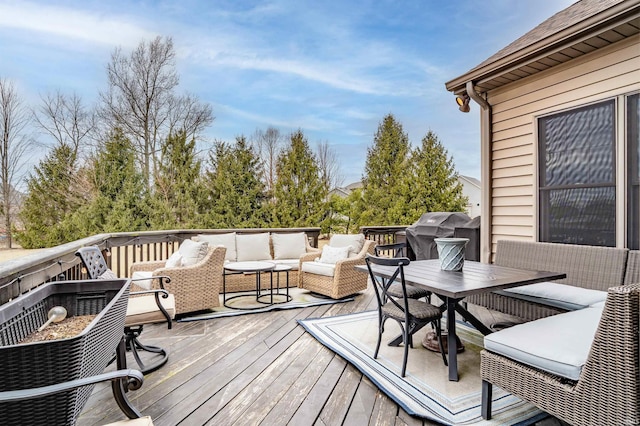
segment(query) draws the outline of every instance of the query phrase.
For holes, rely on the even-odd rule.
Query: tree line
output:
[[[248,138],[241,134],[232,142],[204,140],[203,133],[214,121],[212,109],[192,94],[178,94],[174,47],[171,38],[144,41],[129,55],[116,48],[107,67],[107,89],[100,93],[98,106],[88,109],[77,95],[46,94],[38,108],[31,110],[24,106],[14,85],[7,79],[0,79],[0,204],[9,241],[14,237],[25,248],[50,247],[98,233],[170,229],[322,226],[323,232],[357,232],[358,226],[410,224],[426,211],[463,211],[466,204],[453,162],[435,133],[429,131],[416,148],[412,148],[407,135],[391,113],[384,117],[368,149],[362,187],[344,198],[329,193],[341,182],[337,156],[328,142],[319,142],[314,151],[302,128],[285,135],[275,128],[258,129]],[[32,121],[54,142],[43,159],[25,176],[26,193],[19,207],[15,189],[21,165],[32,147],[26,130]],[[206,147],[202,153],[197,150],[198,142]]]

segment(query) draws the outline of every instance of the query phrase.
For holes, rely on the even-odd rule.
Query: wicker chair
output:
[[[149,261],[133,263],[130,268],[130,277],[137,271],[151,271],[153,276],[166,276],[170,278],[170,282],[165,284],[165,289],[170,293],[175,295],[176,303],[176,315],[203,310],[219,306],[219,294],[222,288],[223,268],[226,249],[222,247],[210,247],[205,258],[193,265],[177,267],[165,267],[165,261]],[[132,290],[138,289],[133,282]]]
[[[481,373],[483,393],[482,417],[490,420],[492,384],[526,400],[552,415],[573,425],[640,425],[640,346],[639,342],[640,316],[640,283],[610,288],[601,318],[586,362],[577,381],[562,378],[486,350],[481,351]]]
[[[335,299],[343,298],[367,289],[367,273],[357,270],[355,266],[365,264],[365,254],[374,254],[374,249],[376,245],[376,241],[366,240],[360,252],[356,256],[341,260],[336,263],[333,276],[321,275],[303,271],[302,264],[305,262],[313,261],[321,255],[316,252],[301,256],[300,261],[298,287]]]

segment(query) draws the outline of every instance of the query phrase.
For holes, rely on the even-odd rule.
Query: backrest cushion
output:
[[[191,240],[184,240],[180,246],[178,251],[182,257],[182,266],[189,266],[197,263],[201,260],[204,259],[208,252],[208,244],[206,241],[198,242]]]
[[[178,251],[176,251],[168,258],[165,264],[165,268],[169,268],[182,266],[182,254]]]
[[[237,234],[236,237],[237,261],[250,261],[271,260],[270,245],[270,233],[259,233],[257,234]]]
[[[306,244],[305,239],[307,238],[304,232],[298,233],[272,233],[271,238],[273,247],[274,257],[275,260],[284,259],[297,259],[302,255],[306,253]]]
[[[227,260],[231,262],[235,262],[237,257],[236,234],[234,231],[233,233],[215,234],[199,234],[191,239],[195,241],[204,241],[208,242],[210,247],[223,246],[226,248],[225,260]]]
[[[349,251],[349,257],[353,257],[358,255],[362,249],[364,245],[365,239],[364,234],[335,234],[330,238],[329,246],[334,247],[346,247],[351,246],[351,249]]]
[[[348,258],[349,252],[351,246],[339,247],[334,247],[327,245],[323,247],[321,255],[319,262],[324,263],[330,264],[334,264],[340,260]]]

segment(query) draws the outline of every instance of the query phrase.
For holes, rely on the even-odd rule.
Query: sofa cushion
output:
[[[270,233],[258,233],[256,234],[237,234],[236,239],[237,261],[250,261],[271,260],[270,245]]]
[[[334,264],[343,259],[347,259],[352,246],[338,247],[324,246],[320,257],[319,262],[329,264]]]
[[[303,272],[326,276],[333,277],[335,272],[335,264],[331,264],[319,262],[311,261],[309,262],[303,262],[301,267]]]
[[[188,266],[193,265],[205,258],[208,252],[208,244],[206,241],[198,242],[188,239],[183,241],[178,250],[182,257],[182,266]]]
[[[596,308],[587,308],[552,316],[521,324],[484,336],[484,343],[485,349],[539,369],[573,380],[578,380],[583,366],[588,356],[602,313],[602,309]]]
[[[158,307],[154,295],[146,295],[142,296],[129,297],[125,321],[125,326],[162,322],[166,322],[166,319]],[[171,318],[175,318],[175,297],[170,293],[168,298],[159,297],[162,305],[169,314]]]
[[[234,231],[233,233],[215,234],[199,234],[191,239],[195,241],[204,241],[208,242],[211,247],[223,246],[226,248],[225,259],[235,263],[237,257],[236,242],[236,234]]]
[[[570,285],[551,282],[543,282],[541,283],[532,284],[506,289],[499,292],[502,294],[528,296],[536,299],[528,299],[536,302],[569,310],[573,310],[585,308],[595,303],[600,302],[605,300],[608,292],[583,288]]]
[[[364,234],[335,234],[330,238],[329,246],[334,247],[346,247],[350,246],[352,247],[349,253],[349,257],[353,257],[358,255],[362,249],[364,245],[365,239]]]
[[[300,263],[299,259],[277,259],[272,261],[275,264],[286,265],[292,268],[290,269],[292,270],[298,270],[299,268],[299,263]]]
[[[306,254],[306,235],[303,231],[299,233],[272,233],[271,237],[274,255],[274,259],[299,259],[301,255]]]

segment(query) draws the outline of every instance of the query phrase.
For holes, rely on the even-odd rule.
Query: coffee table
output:
[[[289,295],[289,272],[292,268],[291,266],[282,264],[275,264],[275,266],[270,273],[276,273],[276,291],[274,294],[273,283],[273,276],[272,279],[272,284],[270,290],[270,294],[262,294],[259,298],[270,296],[270,304],[279,304],[288,302],[292,300],[292,296]],[[280,293],[280,272],[286,272],[286,293],[284,294]],[[274,302],[273,297],[274,295],[279,296],[286,296],[284,300]]]
[[[554,272],[525,270],[465,260],[463,270],[458,272],[441,270],[439,259],[411,261],[404,269],[406,283],[432,292],[445,301],[440,308],[447,312],[449,381],[458,381],[456,332],[455,311],[485,335],[493,332],[462,306],[459,302],[470,295],[529,284],[566,278],[566,274]],[[376,265],[371,265],[372,272],[376,275],[389,279],[395,271],[395,267]],[[367,265],[359,265],[355,268],[368,272]]]
[[[236,307],[228,305],[226,301],[242,297],[247,297],[247,295],[238,295],[227,297],[226,292],[226,276],[231,274],[246,273],[255,273],[256,277],[256,302],[264,304],[271,304],[273,303],[260,301],[261,295],[261,273],[267,271],[272,272],[276,267],[275,263],[264,261],[244,261],[242,262],[232,262],[224,265],[223,280],[223,305],[228,308],[233,309],[241,309]],[[262,309],[261,305],[256,307],[242,309],[249,310]],[[273,275],[271,275],[271,293],[273,293]]]

